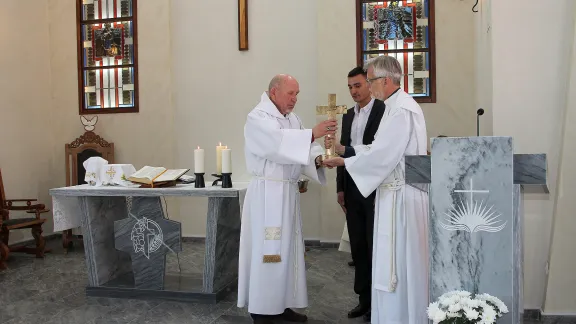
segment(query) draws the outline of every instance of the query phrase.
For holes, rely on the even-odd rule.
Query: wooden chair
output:
[[[21,252],[34,254],[39,258],[43,258],[45,253],[50,251],[45,249],[45,241],[42,235],[42,226],[46,220],[40,217],[41,214],[49,212],[45,205],[40,203],[32,204],[38,200],[34,199],[6,199],[2,178],[1,169],[0,171],[0,210],[1,214],[0,231],[0,240],[3,244],[0,244],[0,268],[5,265],[3,261],[7,260],[9,252]],[[11,230],[20,230],[23,229],[30,229],[35,241],[35,247],[17,246],[9,246],[9,235]],[[25,211],[29,214],[34,214],[35,217],[19,218],[10,218],[9,211]],[[16,206],[15,203],[26,203],[26,206]]]
[[[85,131],[85,133],[70,143],[65,145],[66,186],[71,186],[85,184],[84,180],[86,171],[83,164],[86,160],[92,157],[101,157],[107,160],[110,164],[114,164],[114,144],[108,142],[92,131]],[[73,240],[77,239],[72,235],[72,228],[62,232],[62,240],[63,246],[66,251],[73,245]]]
[[[4,243],[2,239],[0,239],[0,270],[4,270],[7,269],[5,262],[7,259],[9,254],[9,250],[8,246]],[[3,224],[3,220],[8,217],[8,211],[0,208],[0,228],[2,228]]]

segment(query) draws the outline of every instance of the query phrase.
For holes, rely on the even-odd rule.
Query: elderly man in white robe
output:
[[[376,189],[374,237],[373,243],[372,300],[371,324],[428,324],[426,311],[428,304],[428,246],[427,241],[428,193],[404,183],[404,163],[406,155],[427,155],[427,136],[424,116],[421,109],[414,99],[400,88],[400,83],[403,77],[399,62],[391,56],[380,56],[367,63],[367,77],[373,96],[384,101],[387,107],[372,145],[355,147],[355,156],[347,158],[336,157],[323,162],[327,167],[345,166],[361,193],[366,197]],[[335,152],[343,151],[336,142]],[[327,145],[332,145],[331,141],[325,141]]]
[[[337,121],[325,121],[317,125],[312,129],[305,129],[299,117],[292,112],[296,103],[299,90],[298,82],[290,75],[279,75],[274,77],[270,83],[268,91],[263,93],[260,102],[248,115],[244,130],[246,163],[249,172],[253,177],[248,187],[243,207],[240,244],[238,295],[238,308],[248,306],[248,310],[256,324],[268,324],[278,320],[293,322],[307,322],[307,316],[295,312],[290,308],[304,308],[308,306],[304,252],[298,182],[302,174],[324,185],[326,181],[321,161],[323,148],[313,140],[336,132]]]

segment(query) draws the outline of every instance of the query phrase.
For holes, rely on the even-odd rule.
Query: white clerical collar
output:
[[[400,92],[402,91],[401,88],[398,88],[394,93],[387,98],[384,102],[386,106],[390,105],[393,101],[395,101]]]
[[[262,109],[269,114],[274,116],[278,118],[289,118],[289,114],[285,116],[281,113],[280,112],[276,106],[271,100],[268,95],[267,91],[266,91],[262,94],[261,99],[261,101]]]
[[[375,100],[373,97],[370,102],[364,107],[360,109],[359,105],[357,102],[354,108],[354,110],[355,114],[359,114],[361,110],[367,114],[369,114],[374,104]]]

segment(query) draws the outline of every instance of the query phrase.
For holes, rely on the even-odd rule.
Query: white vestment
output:
[[[286,308],[304,308],[308,306],[302,225],[300,211],[300,195],[297,182],[302,174],[322,184],[326,183],[323,167],[317,170],[313,160],[324,152],[321,146],[312,142],[312,129],[304,129],[298,116],[293,113],[283,116],[264,92],[260,102],[248,115],[244,131],[246,163],[248,171],[253,177],[248,187],[242,213],[238,283],[238,307],[248,306],[248,311],[253,314],[274,315],[283,313]],[[279,256],[279,260],[263,262],[266,256]]]
[[[406,155],[427,155],[427,136],[423,112],[413,98],[401,89],[385,101],[386,109],[373,143],[356,150],[356,156],[346,159],[344,165],[361,193],[366,197],[376,190],[376,198],[373,251],[371,323],[380,324],[427,324],[428,288],[428,249],[427,234],[428,212],[428,193],[404,183],[404,163]]]

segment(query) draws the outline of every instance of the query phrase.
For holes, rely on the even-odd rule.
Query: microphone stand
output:
[[[481,108],[477,110],[477,136],[479,136],[479,117],[484,114],[484,109]]]

